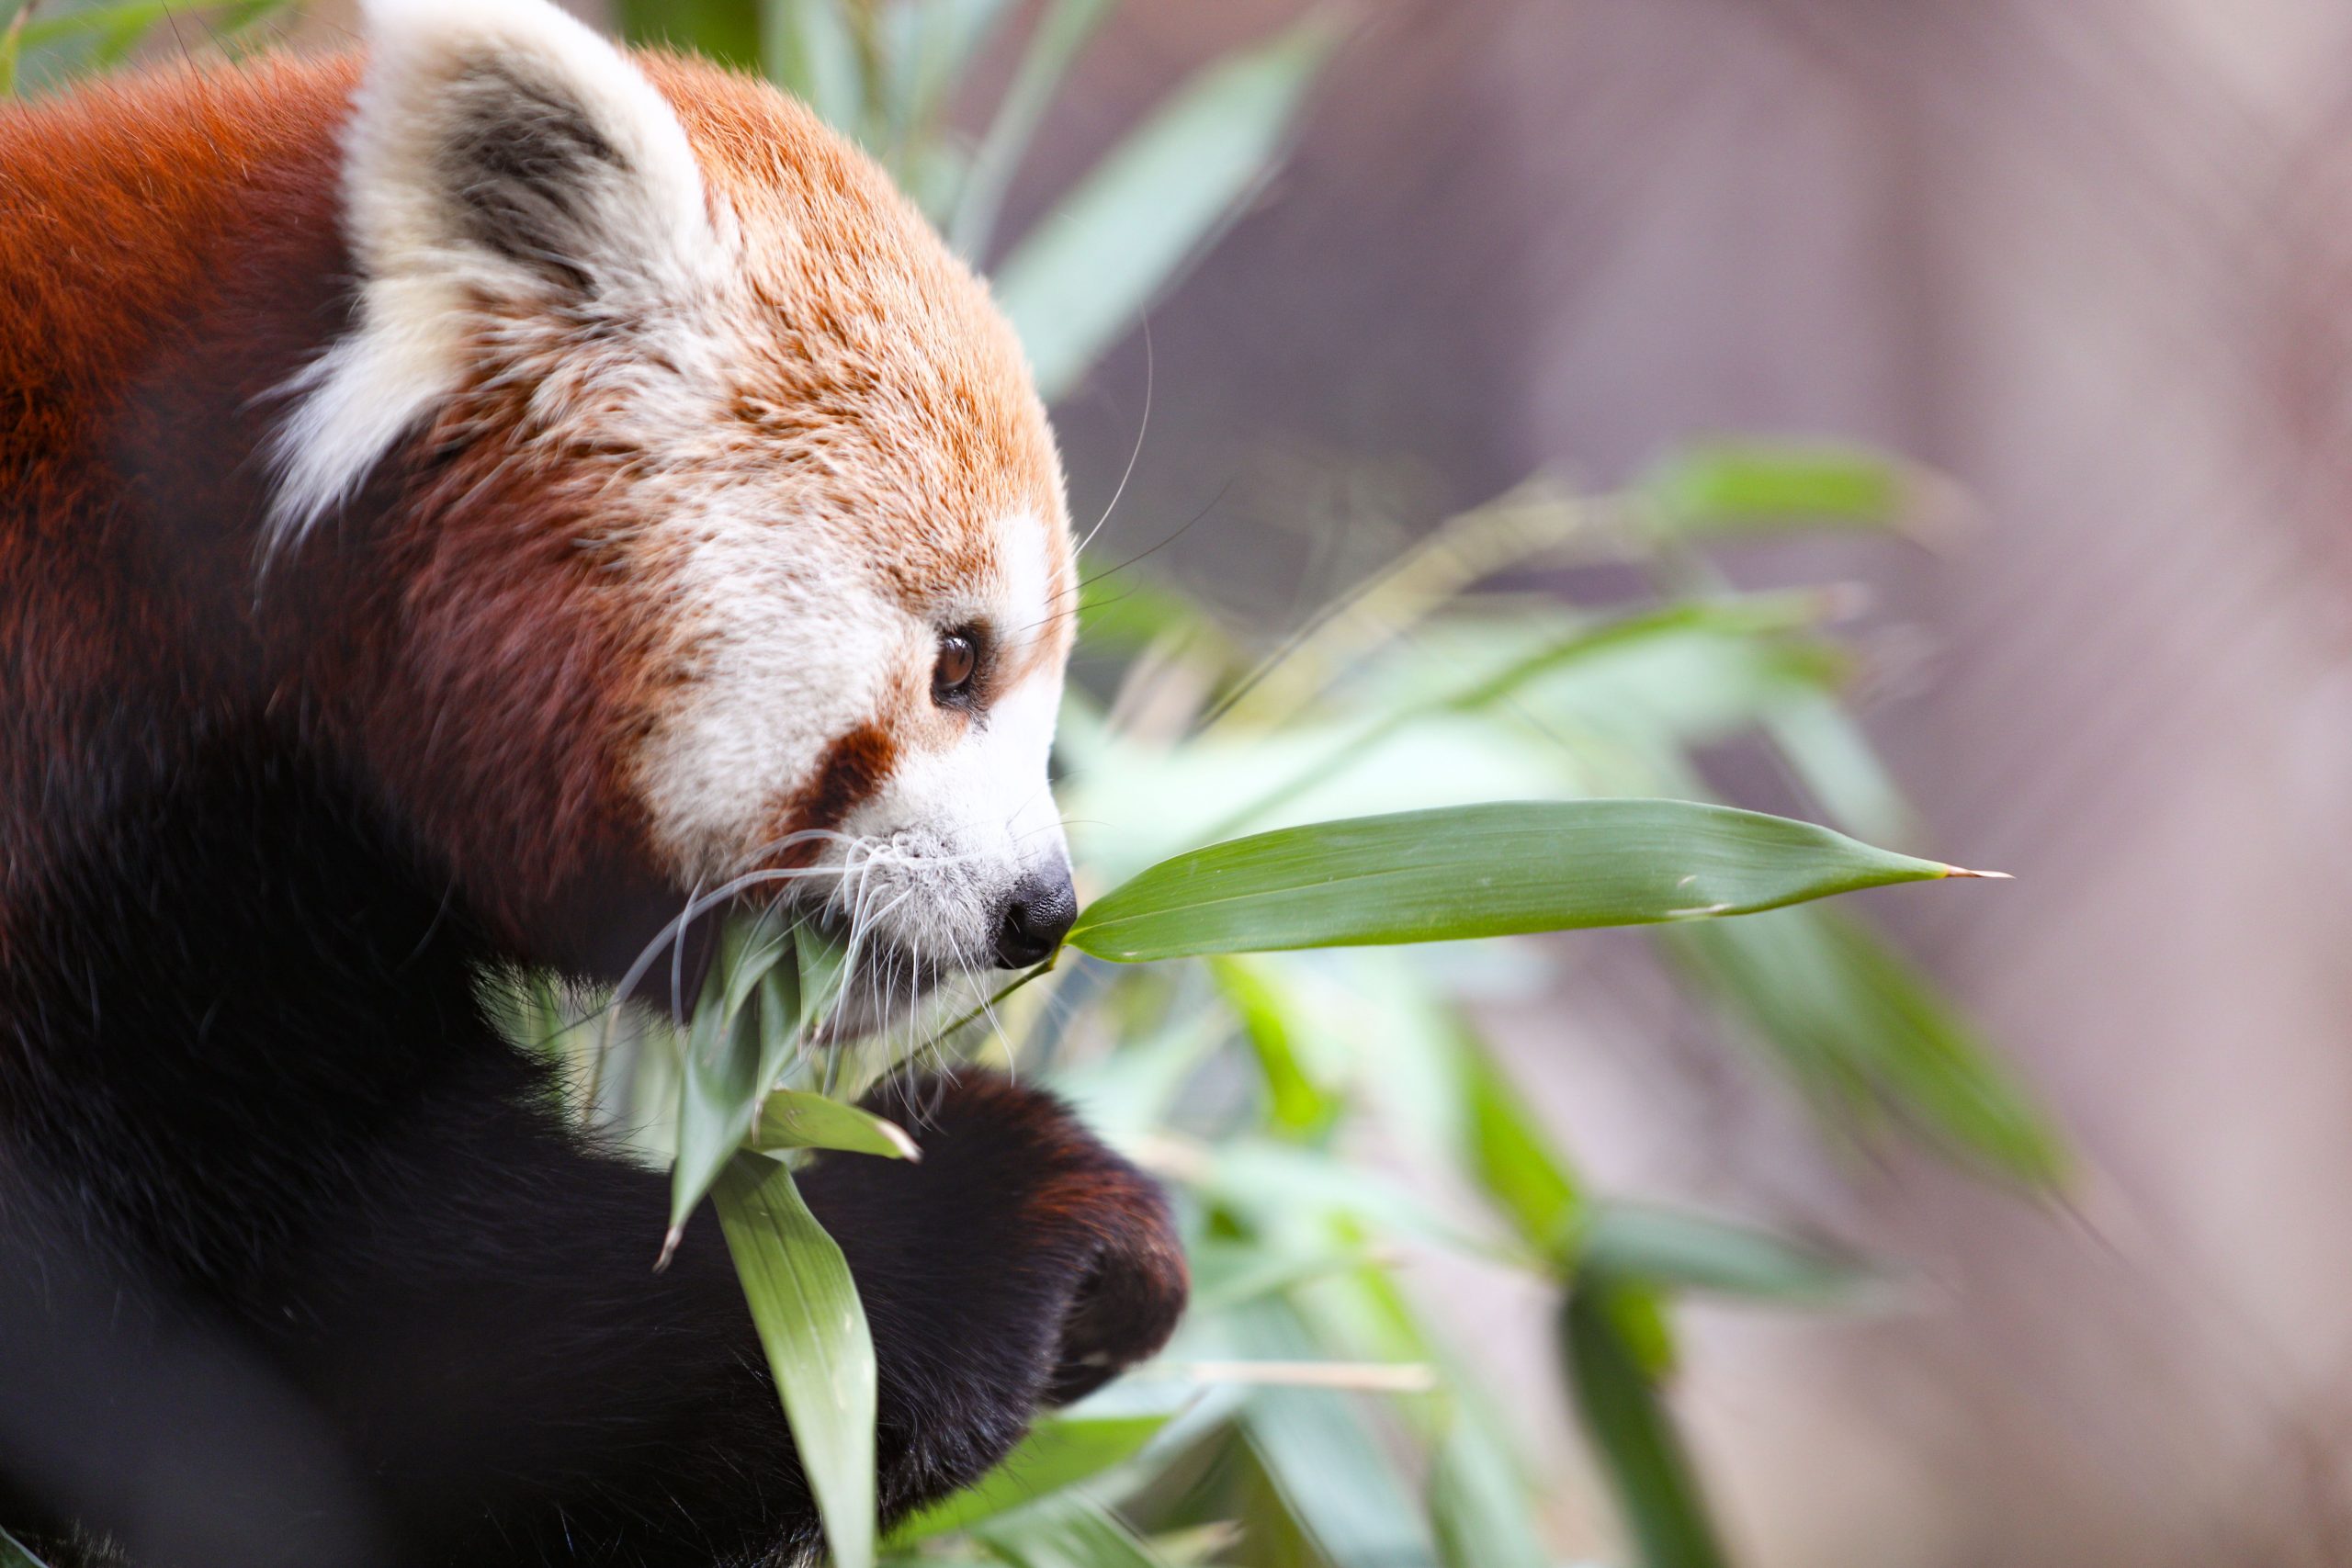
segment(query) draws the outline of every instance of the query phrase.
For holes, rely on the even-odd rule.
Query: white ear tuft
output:
[[[362,0],[369,57],[344,137],[344,222],[362,281],[359,323],[288,386],[299,399],[274,447],[279,480],[266,547],[282,546],[349,494],[392,446],[453,391],[463,376],[467,310],[481,305],[572,304],[626,321],[689,296],[716,249],[698,165],[672,107],[632,63],[590,28],[544,0]]]

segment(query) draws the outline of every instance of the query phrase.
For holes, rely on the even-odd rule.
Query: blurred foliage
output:
[[[143,50],[165,48],[196,59],[205,54],[235,56],[275,40],[277,32],[272,25],[294,10],[294,0],[225,0],[213,4],[191,4],[177,0],[17,0],[0,25],[0,97],[72,80],[80,74],[118,66]]]
[[[1709,563],[1711,547],[1777,530],[1894,535],[1933,513],[1937,487],[1902,464],[1844,449],[1736,443],[1683,448],[1619,492],[1588,497],[1542,480],[1430,529],[1417,546],[1270,652],[1133,571],[1092,581],[1081,612],[1090,650],[1119,667],[1102,699],[1073,692],[1062,725],[1063,797],[1091,926],[1075,950],[945,1027],[854,1050],[812,1045],[847,956],[770,919],[740,919],[685,1028],[534,976],[498,989],[512,1029],[580,1068],[583,1113],[674,1170],[674,1225],[709,1195],[739,1267],[842,1564],[988,1562],[1029,1568],[1220,1562],[1274,1568],[1538,1568],[1576,1513],[1524,1450],[1525,1382],[1494,1388],[1470,1343],[1408,1288],[1408,1258],[1450,1257],[1517,1273],[1556,1293],[1560,1370],[1619,1518],[1623,1558],[1655,1568],[1709,1568],[1725,1554],[1664,1397],[1676,1366],[1673,1303],[1691,1291],[1780,1307],[1857,1307],[1876,1292],[1866,1266],[1741,1225],[1592,1190],[1481,1028],[1484,1005],[1534,995],[1547,971],[1530,937],[1458,945],[1324,947],[1635,922],[1702,1008],[1846,1135],[1910,1134],[2030,1189],[2063,1179],[2058,1138],[1946,999],[1863,923],[1809,906],[1718,917],[1946,870],[1814,827],[1713,807],[1696,756],[1732,740],[1763,744],[1829,822],[1863,839],[1909,843],[1917,829],[1844,705],[1858,661],[1834,631],[1849,596],[1833,589],[1737,593]],[[1015,1455],[977,1486],[872,1540],[872,1351],[841,1256],[797,1199],[790,1170],[812,1148],[893,1158],[911,1141],[844,1103],[882,1075],[931,1057],[978,1058],[1051,1079],[1105,1136],[1170,1181],[1195,1272],[1194,1309],[1167,1355],[1074,1409],[1043,1416]],[[1066,393],[1265,186],[1343,27],[1320,12],[1183,81],[1022,236],[998,238],[1007,189],[1069,69],[1114,0],[619,0],[623,29],[767,73],[870,149],[997,286],[1052,397]],[[0,87],[56,82],[196,28],[233,51],[280,6],[36,1],[0,31]],[[1528,573],[1605,563],[1638,571],[1645,601],[1591,608],[1509,588]],[[1250,884],[1259,903],[1219,925],[1188,902],[1205,879]]]

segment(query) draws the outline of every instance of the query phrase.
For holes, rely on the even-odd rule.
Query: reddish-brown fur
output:
[[[51,734],[126,722],[151,764],[165,768],[197,723],[300,725],[378,781],[452,871],[495,866],[499,884],[472,891],[514,932],[577,899],[582,886],[652,879],[627,761],[659,713],[678,650],[610,567],[658,572],[662,544],[621,537],[599,548],[608,484],[639,457],[582,434],[523,431],[494,394],[459,399],[326,535],[254,585],[265,477],[253,455],[285,406],[272,392],[348,323],[350,261],[336,228],[336,140],[357,66],[338,59],[147,75],[0,115],[0,486],[19,499],[0,537],[0,705],[54,715]],[[656,58],[641,62],[679,110],[714,195],[775,233],[820,213],[828,245],[760,244],[745,259],[775,327],[741,368],[742,460],[807,485],[833,512],[866,520],[883,572],[911,604],[988,566],[1001,519],[1022,513],[1046,523],[1052,583],[1068,585],[1069,557],[1052,443],[1003,324],[881,175],[775,93],[695,63]],[[842,742],[775,831],[831,825],[869,791],[898,748],[949,745],[964,721],[922,701],[913,669],[877,727]],[[36,765],[69,793],[106,787],[17,748],[0,767],[0,934],[17,886],[45,854]],[[1051,627],[996,678],[1009,683],[1068,651],[1067,595]],[[80,762],[120,751],[92,739]]]

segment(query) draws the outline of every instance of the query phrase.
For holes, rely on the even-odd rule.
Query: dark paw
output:
[[[906,1127],[924,1151],[921,1165],[862,1172],[850,1219],[876,1228],[863,1240],[842,1235],[853,1265],[904,1276],[917,1269],[927,1287],[951,1296],[938,1303],[942,1320],[967,1325],[963,1346],[1026,1363],[1021,1384],[1032,1403],[1059,1404],[1081,1397],[1164,1346],[1182,1314],[1189,1289],[1187,1266],[1164,1198],[1157,1182],[1098,1141],[1060,1100],[989,1073],[897,1081],[868,1098],[867,1107]],[[831,1226],[820,1199],[848,1196],[810,1190],[810,1201]],[[834,1158],[819,1174],[839,1174],[844,1162]]]
[[[968,1072],[898,1085],[873,1097],[872,1108],[910,1126],[940,1177],[984,1183],[1017,1203],[1017,1223],[1023,1233],[1004,1263],[1036,1270],[1052,1298],[1052,1364],[1040,1397],[1057,1405],[1078,1399],[1160,1348],[1174,1331],[1189,1294],[1189,1270],[1159,1184],[1102,1144],[1058,1098],[991,1074]]]

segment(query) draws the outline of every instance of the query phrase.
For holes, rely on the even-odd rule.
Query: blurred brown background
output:
[[[1951,472],[1975,506],[1939,554],[1810,545],[1806,567],[1870,580],[1883,666],[1871,721],[1922,810],[1936,853],[2019,874],[1997,897],[1891,903],[1885,911],[2061,1111],[2088,1167],[2075,1213],[2047,1213],[1921,1163],[1870,1164],[1825,1153],[1793,1111],[1598,944],[1567,944],[1576,1003],[1510,1020],[1520,1065],[1611,1186],[1691,1196],[1869,1243],[1913,1269],[1908,1311],[1860,1324],[1724,1314],[1703,1321],[1682,1394],[1737,1544],[1762,1564],[2352,1562],[2352,673],[2346,635],[2352,471],[2352,8],[2309,0],[1408,0],[1364,6],[1288,174],[1151,321],[1151,412],[1135,477],[1104,534],[1114,559],[1179,536],[1152,559],[1263,626],[1288,626],[1426,522],[1548,467],[1611,483],[1674,437],[1716,430],[1847,434],[1889,445]],[[1281,0],[1135,7],[1089,55],[1080,93],[1048,131],[1018,220],[1182,72],[1299,9]],[[1147,366],[1131,342],[1062,413],[1080,514],[1102,506],[1137,439]],[[1515,1356],[1542,1357],[1541,1304],[1442,1281],[1463,1313],[1493,1315]]]

